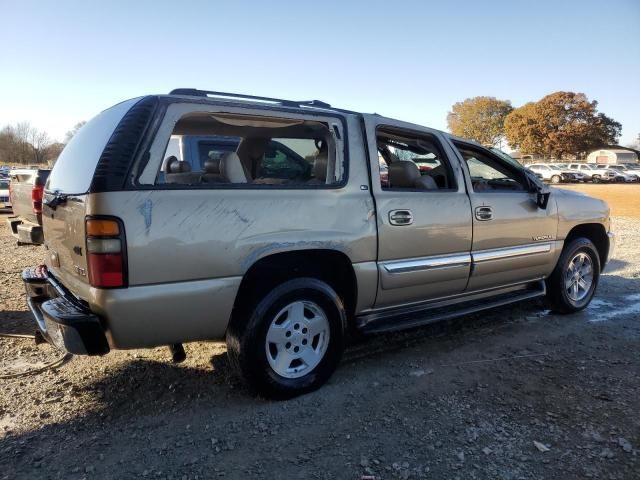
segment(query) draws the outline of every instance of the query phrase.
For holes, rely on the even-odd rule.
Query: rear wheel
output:
[[[601,182],[601,178],[600,175],[593,175],[592,178],[592,182],[595,183],[599,183]]]
[[[251,389],[266,397],[280,399],[289,398],[315,390],[327,381],[339,363],[344,347],[346,323],[346,313],[342,302],[334,290],[325,282],[311,278],[300,278],[284,282],[266,294],[241,318],[234,319],[227,333],[227,343],[228,355],[232,364]]]
[[[550,181],[552,184],[556,184],[560,183],[561,179],[562,178],[558,175],[553,175],[550,180]]]
[[[600,260],[596,247],[588,238],[578,238],[571,241],[565,246],[553,272],[546,282],[547,292],[547,297],[553,311],[559,313],[572,313],[583,309],[589,304],[595,292],[599,280],[600,270]]]

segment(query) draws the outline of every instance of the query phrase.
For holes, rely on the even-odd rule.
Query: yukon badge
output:
[[[543,235],[535,236],[532,237],[534,241],[538,241],[551,240],[552,238],[552,236],[548,234],[547,235]]]

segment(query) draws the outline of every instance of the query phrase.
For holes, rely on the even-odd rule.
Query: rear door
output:
[[[377,117],[366,117],[366,124],[372,176],[372,187],[377,209],[378,239],[378,270],[380,279],[376,304],[378,308],[403,305],[458,294],[464,291],[469,276],[472,233],[471,206],[466,192],[460,165],[439,132]],[[407,174],[421,177],[413,184],[408,181]],[[432,168],[419,168],[428,163]]]
[[[546,209],[537,207],[535,193],[531,193],[523,170],[515,162],[511,164],[488,150],[471,143],[453,141],[453,145],[460,154],[469,173],[466,180],[473,213],[473,239],[471,253],[473,261],[473,270],[467,287],[468,291],[478,290],[515,284],[542,278],[551,273],[561,247],[556,240],[558,218],[556,203],[550,200]]]

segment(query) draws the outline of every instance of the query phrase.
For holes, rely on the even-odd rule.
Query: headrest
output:
[[[321,151],[314,159],[313,164],[312,173],[314,178],[318,180],[325,181],[327,174],[328,156],[325,151],[324,155]]]
[[[411,161],[395,161],[389,165],[388,172],[389,180],[391,187],[400,188],[416,188],[416,181],[420,179],[420,174],[417,166]]]
[[[203,168],[204,172],[208,174],[221,174],[221,158],[207,158],[204,162]]]
[[[247,183],[247,178],[239,157],[235,152],[225,152],[220,159],[220,172],[230,183]]]
[[[174,156],[170,156],[166,161],[166,165],[165,170],[166,173],[187,173],[191,171],[191,165],[187,162],[182,161],[178,160],[178,158]]]

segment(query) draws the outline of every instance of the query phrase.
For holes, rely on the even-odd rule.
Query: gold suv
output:
[[[226,339],[231,362],[254,390],[268,397],[286,398],[310,391],[325,383],[338,364],[349,333],[397,330],[546,294],[553,310],[568,313],[583,309],[592,298],[612,246],[608,206],[604,202],[567,191],[551,189],[509,157],[499,155],[477,144],[436,130],[372,114],[363,114],[336,108],[319,101],[302,102],[180,88],[167,95],[153,95],[127,100],[102,112],[84,126],[62,152],[46,184],[43,202],[43,225],[47,256],[45,264],[23,271],[29,305],[43,336],[56,346],[75,354],[103,355],[111,350],[169,345],[176,361],[184,357],[183,342]]]

